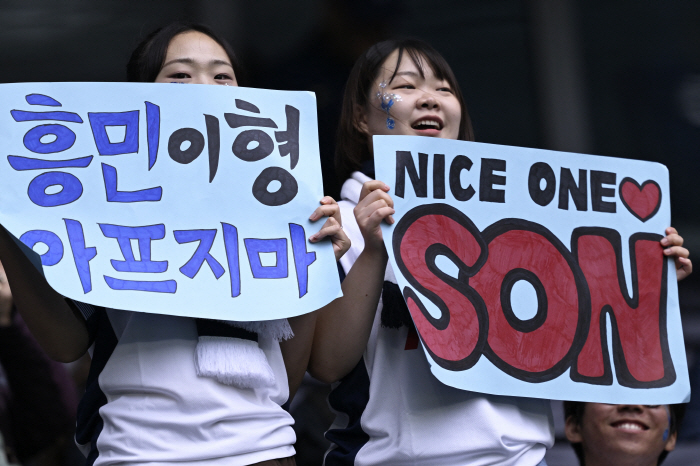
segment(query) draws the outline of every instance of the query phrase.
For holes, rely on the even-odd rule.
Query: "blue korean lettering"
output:
[[[28,104],[32,105],[51,106],[61,107],[62,105],[61,103],[49,96],[41,94],[30,94],[24,97]]]
[[[198,241],[199,243],[193,255],[189,261],[179,269],[184,275],[192,279],[196,276],[205,260],[218,280],[226,272],[218,261],[212,256],[210,252],[218,230],[213,230],[177,230],[173,232],[176,240],[179,244],[188,243]]]
[[[169,293],[174,294],[177,290],[177,284],[175,280],[157,281],[146,281],[124,280],[111,277],[105,275],[104,277],[105,281],[110,288],[114,290],[127,290],[152,292]]]
[[[133,202],[156,202],[161,200],[162,196],[162,187],[149,188],[135,191],[119,191],[118,188],[117,172],[116,168],[108,164],[102,163],[102,170],[106,193],[107,201],[112,202],[128,203]]]
[[[117,155],[131,153],[137,153],[139,145],[138,135],[139,127],[139,110],[134,111],[101,113],[88,113],[90,123],[95,143],[100,155]],[[106,128],[109,126],[125,126],[125,136],[123,141],[111,143]]]
[[[168,265],[168,261],[151,261],[151,241],[156,240],[163,239],[165,235],[165,228],[164,224],[133,227],[109,224],[99,224],[101,230],[105,237],[113,238],[117,240],[122,254],[125,260],[122,261],[113,259],[110,261],[115,270],[123,272],[134,272],[161,273],[167,271]],[[136,239],[138,242],[140,260],[135,259],[131,245],[130,239]]]
[[[33,152],[44,154],[62,152],[72,147],[76,140],[76,136],[74,132],[65,126],[56,124],[46,124],[37,126],[28,131],[23,138],[24,147]],[[40,140],[49,135],[54,135],[55,139],[45,143]]]
[[[52,207],[69,204],[77,200],[82,195],[83,187],[78,178],[71,174],[63,172],[46,172],[35,177],[30,183],[28,189],[28,195],[31,201],[38,206],[47,207]],[[58,192],[51,194],[47,194],[46,191],[50,186],[61,186],[62,189]]]
[[[74,132],[65,126],[57,124],[46,124],[34,127],[25,134],[23,141],[24,147],[35,153],[44,154],[62,152],[72,147],[75,142],[76,136]],[[51,120],[83,124],[83,120],[78,114],[71,112],[58,111],[42,112],[37,112],[17,110],[11,110],[11,115],[16,122]],[[39,94],[31,94],[24,97],[30,105],[55,106],[61,106],[61,104],[51,97]],[[47,136],[54,136],[49,140],[43,139]]]
[[[8,155],[8,162],[13,169],[17,171],[48,169],[71,168],[84,168],[89,166],[94,156],[89,156],[66,160],[44,160],[18,156]]]
[[[239,260],[238,233],[236,227],[222,222],[225,248],[230,276],[231,286],[231,296],[236,297],[240,295],[241,291],[240,265]]]
[[[246,238],[244,241],[248,257],[252,272],[254,278],[274,279],[285,278],[288,276],[287,253],[287,241],[285,238],[273,239],[266,239]],[[275,253],[275,265],[269,266],[262,265],[260,253]]]
[[[169,261],[151,261],[151,241],[163,239],[165,235],[165,226],[161,224],[145,226],[132,227],[108,224],[99,224],[101,230],[105,237],[115,238],[119,245],[124,261],[112,259],[110,263],[116,271],[128,272],[161,273],[167,271]],[[136,280],[124,280],[104,275],[104,280],[112,290],[129,290],[168,293],[175,293],[177,289],[177,284],[175,280],[154,281]],[[136,239],[138,244],[140,260],[135,259],[131,245],[131,239]]]
[[[92,288],[89,262],[95,257],[97,253],[95,247],[86,247],[85,240],[81,223],[75,220],[68,219],[64,219],[74,261],[84,293],[90,292]]]
[[[160,126],[160,107],[150,102],[145,101],[146,108],[147,130],[147,137],[149,161],[148,163],[149,171],[153,167],[156,161],[159,144]]]
[[[79,123],[83,123],[82,119],[78,114],[71,112],[55,111],[57,112],[31,112],[16,110],[12,110],[11,115],[16,122],[31,121],[53,120]]]
[[[315,262],[316,258],[315,252],[308,252],[306,246],[306,237],[305,232],[302,226],[291,223],[289,225],[291,238],[293,255],[294,259],[300,298],[304,296],[308,290],[308,267]]]
[[[37,243],[43,243],[49,248],[45,253],[40,255],[42,266],[52,266],[60,262],[63,256],[64,250],[62,242],[58,236],[53,232],[45,230],[32,230],[24,233],[19,239],[32,250]]]

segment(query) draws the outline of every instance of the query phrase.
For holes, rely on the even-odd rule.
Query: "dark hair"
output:
[[[571,417],[573,421],[580,426],[582,425],[585,408],[588,403],[582,402],[564,401],[564,417],[565,421]],[[685,412],[686,404],[669,404],[670,421],[669,431],[671,435],[679,431],[679,427],[682,422]],[[572,441],[571,445],[575,452],[581,466],[585,465],[583,448],[581,442],[573,443]],[[660,465],[665,459],[669,452],[665,450],[660,454],[657,465]]]
[[[440,53],[423,41],[415,39],[394,39],[380,42],[372,46],[356,61],[346,84],[337,136],[335,161],[338,180],[342,181],[350,177],[352,172],[360,169],[362,163],[373,158],[367,143],[367,137],[359,131],[356,125],[357,109],[366,107],[371,87],[379,74],[381,66],[391,53],[398,49],[398,61],[391,79],[393,79],[405,54],[407,54],[423,75],[425,61],[437,78],[448,82],[461,106],[461,119],[458,139],[473,141],[474,137],[470,120],[462,93],[452,70]]]
[[[153,82],[162,68],[170,42],[177,35],[190,31],[196,31],[207,35],[223,48],[230,60],[237,79],[239,81],[240,65],[231,47],[228,42],[207,26],[202,24],[180,21],[176,21],[164,27],[157,29],[144,38],[134,50],[127,64],[127,82]]]

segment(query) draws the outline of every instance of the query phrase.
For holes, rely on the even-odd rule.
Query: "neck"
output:
[[[632,455],[622,452],[615,454],[602,454],[602,452],[585,452],[585,460],[582,466],[658,466],[658,456],[652,457],[641,457],[637,455]]]

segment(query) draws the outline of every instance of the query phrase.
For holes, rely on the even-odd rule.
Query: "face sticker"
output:
[[[379,85],[380,90],[377,92],[376,96],[380,101],[381,108],[387,113],[387,117],[386,124],[388,129],[393,130],[395,127],[395,122],[392,117],[391,119],[390,110],[396,101],[400,101],[402,100],[400,96],[396,94],[392,93],[387,93],[385,89],[386,89],[387,83],[382,81]]]

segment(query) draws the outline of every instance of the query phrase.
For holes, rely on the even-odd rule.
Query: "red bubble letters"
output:
[[[676,376],[669,351],[666,324],[667,263],[659,243],[661,236],[647,233],[633,234],[629,241],[632,289],[628,291],[625,279],[620,235],[614,230],[603,228],[576,228],[572,233],[570,250],[544,226],[520,219],[503,219],[480,231],[466,215],[446,204],[428,204],[411,209],[399,222],[393,234],[392,245],[398,267],[410,285],[402,291],[421,339],[434,361],[446,370],[459,371],[471,368],[483,355],[502,371],[526,382],[544,382],[558,377],[569,369],[572,381],[611,386],[613,379],[610,357],[611,352],[619,385],[635,388],[665,387],[674,384]],[[535,316],[523,321],[512,312],[511,291],[514,284],[524,279],[534,288],[537,298],[537,310]],[[436,256],[448,257],[459,269],[457,278],[447,274],[436,265]],[[440,310],[440,316],[436,319],[426,309],[422,299],[428,299]],[[612,332],[612,348],[607,348],[607,330]],[[611,328],[606,328],[609,315]]]

